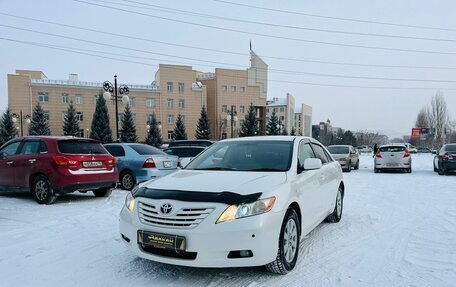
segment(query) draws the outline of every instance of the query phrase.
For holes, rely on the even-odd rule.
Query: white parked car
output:
[[[265,265],[269,271],[285,275],[294,268],[298,257],[300,242],[305,236],[325,219],[330,222],[337,222],[341,219],[343,206],[344,186],[341,167],[320,143],[312,138],[288,136],[268,136],[225,140],[214,144],[192,160],[186,168],[170,175],[141,184],[128,195],[120,216],[120,232],[124,242],[137,256],[162,263],[196,267],[240,267]]]
[[[375,156],[374,163],[374,172],[377,173],[383,170],[404,170],[408,173],[412,173],[412,162],[411,155],[406,146],[402,144],[390,144],[380,146]]]

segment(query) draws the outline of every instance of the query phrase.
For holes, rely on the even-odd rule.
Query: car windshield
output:
[[[349,149],[348,147],[336,146],[331,146],[327,148],[330,153],[333,154],[347,154],[349,153]]]
[[[404,152],[406,148],[404,147],[406,146],[387,146],[385,147],[380,147],[380,152]]]
[[[177,148],[173,148],[165,149],[164,152],[170,155],[175,155],[179,157],[194,157],[200,153],[205,149],[201,147],[175,147]]]
[[[61,153],[70,154],[108,154],[108,152],[100,143],[92,141],[76,140],[64,140],[58,142],[58,148]]]
[[[154,147],[146,145],[138,144],[133,144],[135,145],[130,145],[131,148],[141,155],[166,155],[164,152]]]
[[[293,142],[289,141],[254,140],[250,141],[229,141],[216,143],[202,153],[191,162],[185,169],[196,170],[219,170],[242,171],[286,171],[290,169],[292,157]]]

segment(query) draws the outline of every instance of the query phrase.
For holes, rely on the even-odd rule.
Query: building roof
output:
[[[287,99],[285,98],[276,98],[272,100],[268,100],[267,102],[267,106],[286,106],[287,104]]]

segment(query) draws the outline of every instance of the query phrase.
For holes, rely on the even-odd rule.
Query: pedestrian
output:
[[[375,155],[376,155],[378,151],[378,145],[377,144],[378,143],[374,144],[373,151],[373,157],[375,157]]]

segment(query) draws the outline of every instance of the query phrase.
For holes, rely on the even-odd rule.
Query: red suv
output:
[[[118,176],[116,166],[116,161],[98,141],[83,138],[46,136],[31,136],[11,140],[0,148],[0,189],[13,190],[29,190],[39,204],[50,204],[54,203],[58,195],[78,191],[84,192],[92,190],[96,197],[108,197],[117,181]]]

